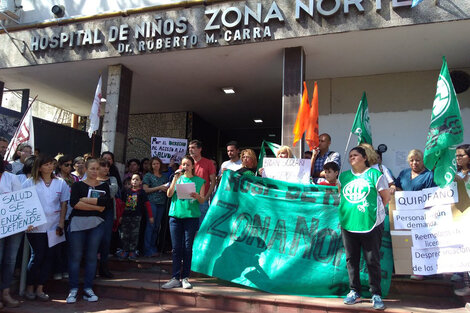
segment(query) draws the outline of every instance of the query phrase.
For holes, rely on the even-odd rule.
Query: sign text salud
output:
[[[287,8],[278,5],[276,1],[268,3],[257,2],[253,5],[242,4],[225,7],[209,6],[204,10],[205,20],[202,34],[190,31],[196,29],[185,16],[167,17],[156,15],[150,19],[134,23],[125,23],[118,25],[112,25],[104,29],[97,28],[68,31],[52,34],[31,36],[31,50],[35,52],[53,49],[61,49],[100,45],[107,43],[113,44],[120,54],[128,54],[191,48],[196,47],[202,40],[208,46],[215,46],[223,43],[232,44],[252,41],[273,40],[273,25],[277,28],[285,26]],[[364,12],[363,0],[295,0],[295,22],[300,23],[302,18],[312,18],[316,15],[323,17],[330,17],[342,13],[346,15],[353,9],[359,12]],[[411,0],[387,0],[394,7],[411,6]],[[378,11],[382,10],[382,0],[374,0],[375,10]]]

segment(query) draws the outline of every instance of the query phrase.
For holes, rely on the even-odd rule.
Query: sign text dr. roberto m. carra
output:
[[[27,230],[29,226],[36,227],[46,223],[46,218],[36,192],[35,186],[17,191],[0,195],[0,238],[2,238]]]

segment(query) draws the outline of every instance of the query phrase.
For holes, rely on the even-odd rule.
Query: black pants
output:
[[[361,249],[368,267],[370,292],[381,296],[381,285],[380,249],[384,227],[383,223],[374,228],[373,230],[367,233],[354,233],[342,229],[342,234],[343,244],[345,248],[348,274],[350,285],[350,289],[355,291],[361,295],[360,270]]]

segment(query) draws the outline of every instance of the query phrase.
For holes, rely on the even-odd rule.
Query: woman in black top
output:
[[[85,250],[85,259],[84,300],[92,302],[99,300],[92,290],[93,281],[95,274],[97,262],[97,254],[104,230],[104,218],[103,211],[112,205],[109,188],[109,184],[103,184],[97,178],[98,174],[99,164],[96,159],[90,159],[86,161],[86,179],[82,181],[74,183],[71,190],[70,203],[73,209],[70,216],[69,235],[69,280],[70,292],[67,298],[67,303],[75,303],[77,298],[78,288],[78,279],[83,250]]]

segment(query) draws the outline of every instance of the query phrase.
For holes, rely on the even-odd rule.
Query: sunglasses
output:
[[[64,163],[63,166],[70,167],[73,165],[70,163]]]

